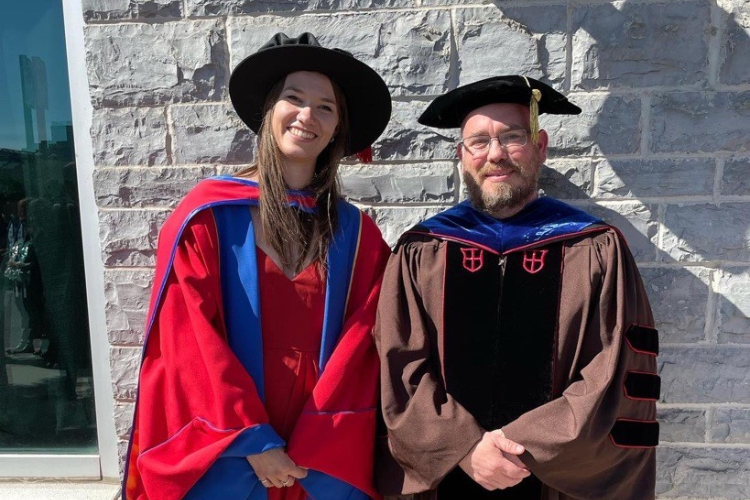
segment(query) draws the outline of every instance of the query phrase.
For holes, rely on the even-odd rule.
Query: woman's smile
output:
[[[303,139],[309,140],[316,139],[317,135],[309,131],[304,130],[296,127],[287,127],[289,132],[296,137]]]

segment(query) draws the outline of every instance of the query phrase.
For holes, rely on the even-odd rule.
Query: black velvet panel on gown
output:
[[[473,415],[486,430],[497,429],[551,399],[562,262],[562,242],[534,250],[515,252],[502,257],[487,251],[449,241],[447,254],[444,305],[444,368],[447,391]],[[455,468],[441,483],[438,489],[438,500],[531,500],[540,498],[542,485],[533,475],[516,486],[505,490],[487,491],[468,477],[460,468]]]

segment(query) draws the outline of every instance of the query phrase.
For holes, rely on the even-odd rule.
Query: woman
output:
[[[310,33],[293,40],[281,33],[235,68],[229,83],[230,98],[239,116],[258,136],[257,162],[236,177],[223,176],[202,181],[181,203],[162,229],[158,246],[156,277],[146,333],[135,416],[123,485],[125,500],[230,499],[364,499],[375,496],[371,478],[377,397],[378,359],[370,336],[383,268],[389,252],[373,222],[339,197],[336,181],[337,161],[372,144],[385,127],[390,115],[390,96],[383,80],[369,67],[342,50],[322,48]]]

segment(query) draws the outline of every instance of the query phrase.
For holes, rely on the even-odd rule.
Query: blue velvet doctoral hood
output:
[[[525,207],[518,214],[506,219],[498,220],[474,208],[468,200],[428,219],[411,229],[407,233],[429,234],[439,237],[472,243],[486,248],[498,253],[505,253],[541,242],[565,237],[586,231],[604,223],[600,220],[579,209],[555,199],[547,197],[540,197]]]

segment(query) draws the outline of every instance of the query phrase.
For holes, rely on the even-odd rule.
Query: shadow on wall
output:
[[[741,63],[736,53],[750,47],[746,30],[735,21],[734,14],[724,11],[712,0],[702,3],[697,14],[682,2],[650,4],[631,2],[616,8],[610,4],[573,6],[571,33],[573,57],[570,75],[572,97],[585,111],[578,117],[542,117],[542,125],[551,134],[550,159],[540,182],[546,193],[583,207],[618,227],[625,235],[647,283],[658,282],[649,288],[662,326],[663,343],[716,341],[717,321],[724,317],[736,342],[748,343],[749,338],[740,339],[737,334],[750,332],[745,304],[719,305],[717,311],[704,312],[716,306],[709,300],[711,273],[730,267],[748,266],[747,202],[736,196],[750,194],[750,183],[740,175],[750,167],[750,159],[734,159],[733,153],[750,154],[748,93],[716,91],[708,57],[723,57],[717,70],[719,84],[744,84],[750,73],[750,62]],[[537,66],[525,72],[561,88],[563,76],[545,50],[539,49]],[[502,15],[523,26],[529,19],[514,19],[514,10],[495,2]],[[671,285],[689,286],[693,296],[688,302]],[[574,92],[608,90],[607,97]],[[712,21],[712,9],[718,9],[722,21]],[[716,54],[710,54],[714,44],[722,44]],[[670,300],[659,309],[665,293]],[[685,23],[681,28],[672,23],[677,19]],[[693,273],[683,267],[693,263]]]
[[[572,5],[566,30],[571,61],[565,73],[544,48],[545,32],[529,24],[528,14],[494,1],[504,17],[530,31],[540,40],[536,67],[522,67],[529,74],[564,90],[585,110],[579,117],[542,117],[542,125],[551,135],[550,159],[540,182],[546,193],[584,208],[619,228],[625,235],[641,271],[653,307],[663,346],[658,368],[662,377],[662,403],[691,404],[750,403],[750,377],[746,350],[726,345],[750,343],[750,201],[750,95],[746,85],[750,77],[750,62],[746,55],[750,45],[750,10],[736,2],[726,10],[715,0],[699,2],[636,3]],[[744,451],[683,447],[660,448],[657,493],[665,496],[745,498],[747,485],[737,484],[747,468],[732,461]],[[673,419],[663,416],[662,441],[706,443],[747,443],[747,437],[718,437],[711,430],[715,416],[731,410],[718,407],[714,410],[673,408],[664,411],[677,415],[677,430],[670,429]],[[693,438],[681,438],[678,426],[701,428]],[[748,412],[736,412],[736,427],[747,429]],[[600,90],[608,91],[607,95],[587,93]]]

